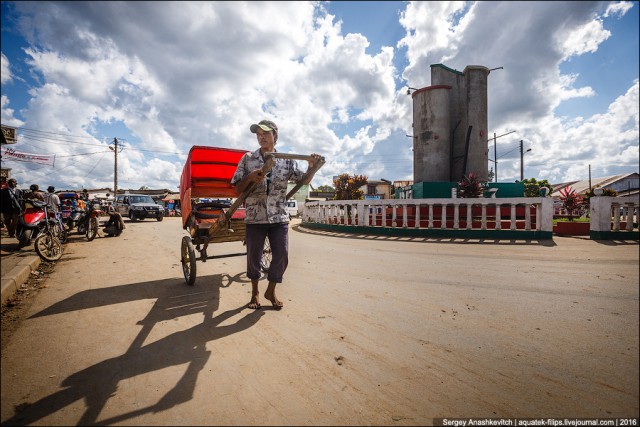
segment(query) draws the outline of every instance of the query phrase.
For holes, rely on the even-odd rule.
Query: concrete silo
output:
[[[412,94],[413,102],[413,146],[414,182],[449,181],[450,176],[449,161],[451,156],[450,121],[449,111],[451,86],[445,85],[436,85],[417,90]]]
[[[463,129],[465,138],[464,145],[456,148],[462,148],[462,154],[467,156],[463,158],[462,165],[455,163],[458,167],[454,167],[454,176],[468,175],[471,171],[485,181],[488,175],[488,140],[487,79],[490,70],[483,66],[467,66],[464,71],[466,86],[466,125]],[[466,141],[467,133],[470,126],[472,131],[469,134],[469,142]]]
[[[483,66],[467,66],[463,73],[440,64],[432,64],[431,69],[431,86],[415,91],[413,96],[414,168],[414,183],[424,182],[443,181],[458,182],[471,172],[486,180],[488,173],[488,145],[487,78],[490,70]],[[448,149],[428,139],[429,133],[438,130],[438,134],[443,137],[445,125],[449,127],[445,137],[449,142]],[[432,142],[426,145],[424,141]]]

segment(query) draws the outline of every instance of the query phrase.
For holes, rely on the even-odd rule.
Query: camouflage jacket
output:
[[[287,187],[289,180],[299,181],[305,173],[299,169],[296,161],[291,159],[276,159],[275,164],[263,182],[258,183],[256,187],[247,197],[245,201],[246,211],[245,222],[249,224],[260,224],[289,222],[289,216],[285,210],[286,202]],[[262,168],[265,162],[258,148],[256,151],[246,153],[241,159],[233,177],[230,181],[232,185],[238,185],[247,175],[255,170]]]

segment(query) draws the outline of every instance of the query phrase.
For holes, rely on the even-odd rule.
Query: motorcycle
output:
[[[88,241],[91,241],[97,236],[99,228],[99,218],[102,214],[102,209],[101,204],[97,201],[92,201],[89,205],[86,211],[83,216],[79,219],[78,226],[78,233],[86,235]]]
[[[19,248],[25,247],[31,244],[34,239],[39,235],[48,221],[47,214],[45,210],[46,203],[38,200],[25,200],[23,212],[20,214],[16,230],[16,236]]]
[[[44,207],[45,215],[49,220],[43,221],[43,227],[40,233],[35,239],[35,243],[34,244],[36,252],[43,260],[52,262],[61,259],[63,252],[63,243],[60,239],[60,228],[62,221],[60,216],[48,211],[48,207],[45,203]],[[64,238],[66,241],[66,230],[64,230]]]
[[[86,233],[87,219],[87,210],[77,210],[76,213],[75,218],[75,222],[77,230],[77,233],[81,235]]]
[[[19,218],[16,233],[19,248],[25,247],[29,245],[46,229],[51,228],[61,243],[65,243],[67,239],[67,231],[61,219],[60,215],[48,210],[46,202],[34,199],[28,199],[23,202],[24,209]]]
[[[62,243],[66,243],[68,239],[68,231],[62,218],[61,213],[57,213],[48,211],[48,217],[50,220],[53,231],[55,235],[60,241]]]
[[[73,209],[67,218],[67,226],[69,231],[71,231],[75,228],[80,226],[80,224],[84,218],[85,214],[85,210]],[[77,231],[81,234],[84,233],[79,230]]]

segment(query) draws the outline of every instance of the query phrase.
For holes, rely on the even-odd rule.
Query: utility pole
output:
[[[494,159],[495,172],[494,179],[497,184],[498,179],[497,170],[497,145],[496,141],[497,137],[496,138],[496,133],[494,132]]]
[[[495,132],[493,137],[494,143],[494,159],[487,159],[490,161],[494,163],[495,165],[495,174],[494,176],[496,184],[498,182],[497,167],[497,150],[496,139],[510,134],[516,132],[516,130],[514,130],[498,136],[497,137]],[[490,139],[486,141],[489,143]],[[498,67],[501,68],[503,67]]]
[[[114,137],[114,143],[115,147],[114,152],[114,199],[117,194],[118,189],[117,182],[118,176],[117,174],[118,170],[117,163],[118,143],[118,139]]]
[[[524,155],[525,151],[523,149],[523,140],[520,140],[520,154],[521,162],[520,173],[521,177],[520,181],[523,181],[524,179]],[[530,152],[531,150],[531,148],[530,148],[526,150],[526,152]]]
[[[113,142],[115,147],[109,146],[110,149],[114,151],[114,200],[117,195],[118,189],[118,177],[117,172],[118,174],[117,159],[117,155],[120,148],[118,139],[114,137]]]

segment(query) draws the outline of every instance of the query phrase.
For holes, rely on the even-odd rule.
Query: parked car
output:
[[[158,221],[162,221],[164,217],[164,211],[163,207],[157,204],[150,195],[126,194],[122,195],[118,195],[113,203],[113,205],[118,213],[124,217],[127,217],[133,221],[140,220],[147,218],[154,218]]]
[[[289,218],[297,216],[299,215],[298,201],[294,199],[288,199],[286,203],[285,209],[288,214],[289,214]]]

